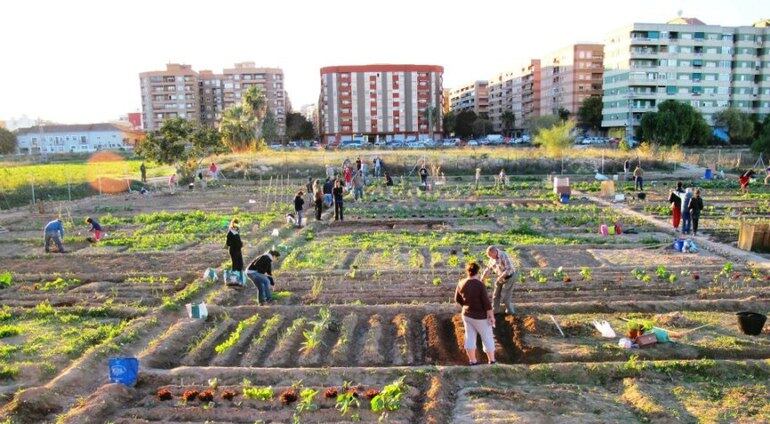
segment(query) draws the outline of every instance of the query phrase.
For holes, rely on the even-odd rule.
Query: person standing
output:
[[[146,171],[146,167],[144,162],[141,162],[139,170],[140,168],[141,179],[142,183],[146,183],[147,181]]]
[[[304,204],[305,203],[303,190],[299,190],[296,195],[294,199],[294,209],[296,214],[297,222],[297,228],[302,228],[302,223]]]
[[[327,180],[330,180],[334,178],[335,177],[335,173],[334,168],[330,165],[326,165],[325,173],[326,173]]]
[[[345,183],[345,187],[350,188],[352,184],[353,174],[352,170],[350,166],[347,166],[344,168],[343,175]]]
[[[686,191],[682,200],[682,234],[689,234],[691,228],[692,220],[691,222],[690,204],[692,197],[692,189],[688,187]]]
[[[381,175],[381,160],[378,156],[373,159],[373,163],[374,171],[375,178],[379,178]]]
[[[320,221],[323,210],[324,202],[324,193],[319,180],[315,180],[313,188],[314,190],[314,198],[315,216],[317,221]]]
[[[674,231],[678,231],[681,218],[682,198],[684,191],[682,187],[682,181],[676,183],[676,188],[671,192],[668,200],[671,206],[672,214],[672,224]]]
[[[627,181],[628,179],[628,174],[630,171],[630,165],[631,167],[630,160],[628,159],[626,159],[624,163],[624,181]]]
[[[327,177],[323,186],[324,203],[327,208],[332,206],[333,202],[333,198],[332,194],[334,183],[332,179]]]
[[[394,185],[392,177],[391,177],[387,171],[385,171],[384,176],[385,180],[385,184],[387,187],[391,187]]]
[[[335,182],[335,185],[333,189],[334,211],[334,221],[344,221],[343,210],[344,209],[343,200],[344,190],[341,182],[338,178]]]
[[[212,162],[209,168],[209,174],[211,179],[217,180],[219,176],[219,171],[217,165],[213,162]]]
[[[244,267],[242,253],[243,244],[239,232],[239,222],[237,218],[234,218],[229,225],[228,232],[226,238],[226,247],[228,247],[230,258],[231,256],[231,270],[242,272]]]
[[[363,175],[361,171],[358,171],[353,179],[354,200],[359,201],[363,199],[364,181]]]
[[[63,224],[61,219],[56,219],[47,223],[44,228],[44,240],[45,244],[44,246],[46,254],[50,252],[50,245],[52,241],[55,244],[59,253],[65,253],[62,242],[64,235]]]
[[[633,173],[634,178],[635,182],[635,188],[639,191],[643,191],[643,177],[644,173],[640,165],[637,165]]]
[[[281,254],[276,250],[271,250],[252,261],[248,267],[246,272],[248,277],[253,281],[258,291],[259,304],[267,303],[272,301],[272,295],[271,286],[275,286],[275,281],[272,275],[272,264]]]
[[[693,236],[697,236],[699,221],[700,214],[704,207],[700,189],[695,189],[694,197],[690,200],[690,204],[688,208],[691,216],[692,222]]]
[[[356,166],[356,171],[360,171],[362,167],[362,162],[360,158],[361,157],[357,157],[356,162],[355,160]]]
[[[493,271],[498,275],[495,280],[493,296],[493,307],[495,313],[504,311],[500,309],[502,304],[510,315],[515,313],[511,298],[514,279],[516,272],[512,262],[508,254],[498,247],[490,246],[486,250],[486,254],[489,259],[489,263],[482,273],[481,280],[483,281],[489,271]]]
[[[478,278],[479,265],[472,261],[466,267],[467,278],[459,282],[455,294],[455,302],[462,306],[462,317],[465,333],[465,341],[464,345],[470,366],[477,365],[476,351],[477,335],[481,336],[484,351],[487,355],[489,364],[496,363],[494,354],[495,348],[493,329],[495,325],[494,312],[484,285]]]
[[[178,174],[174,173],[169,177],[168,183],[169,189],[172,195],[173,193],[174,195],[177,185],[177,175]]]
[[[421,181],[422,186],[427,186],[428,172],[424,162],[423,162],[419,170],[419,174]]]
[[[99,223],[94,219],[88,216],[85,223],[89,225],[88,231],[93,235],[86,240],[92,243],[95,243],[101,240],[103,236],[103,230]]]

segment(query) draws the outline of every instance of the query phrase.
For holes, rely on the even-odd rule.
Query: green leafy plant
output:
[[[240,322],[236,328],[230,335],[227,340],[226,340],[215,347],[215,351],[218,355],[228,350],[234,346],[240,339],[242,332],[249,327],[253,326],[260,320],[260,316],[256,313],[255,315],[245,320]]]
[[[80,280],[72,278],[63,278],[59,277],[54,280],[46,282],[40,289],[42,291],[55,291],[62,292],[73,286],[79,285],[81,282]]]
[[[12,272],[6,271],[1,273],[0,274],[0,288],[5,288],[10,287],[13,283],[13,277],[11,273]]]
[[[360,406],[360,402],[356,396],[354,391],[345,391],[338,395],[336,401],[335,408],[340,411],[343,416],[353,407],[357,408]]]
[[[314,401],[319,392],[319,390],[308,388],[303,388],[299,393],[299,401],[296,408],[296,412],[300,414],[309,411],[317,410],[318,406]]]
[[[275,395],[274,389],[271,387],[252,387],[249,382],[249,385],[244,385],[242,389],[243,397],[247,399],[251,399],[263,401],[272,401]]]
[[[560,267],[556,269],[553,273],[553,277],[558,280],[563,280],[566,275],[567,274],[563,271],[563,267],[561,265]]]
[[[591,281],[592,279],[592,269],[588,267],[583,267],[580,269],[580,273],[582,280],[587,281]]]
[[[530,270],[529,276],[535,281],[541,284],[546,284],[548,280],[546,276],[544,275],[540,269],[535,268],[535,269]]]
[[[404,395],[405,384],[404,381],[405,376],[388,385],[384,386],[381,392],[372,398],[370,404],[372,412],[393,411],[400,409],[402,399]]]
[[[432,281],[432,284],[437,287],[441,285],[442,281],[443,280],[439,277],[434,277]]]
[[[330,328],[332,324],[332,317],[329,308],[321,308],[318,315],[318,319],[310,322],[310,329],[304,331],[303,334],[304,340],[300,349],[300,352],[308,352],[313,350],[321,344],[324,331]]]

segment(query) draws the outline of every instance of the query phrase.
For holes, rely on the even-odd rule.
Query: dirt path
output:
[[[770,269],[770,260],[756,253],[744,251],[732,246],[722,243],[713,241],[705,236],[695,236],[689,235],[688,238],[693,239],[699,247],[707,250],[735,261],[743,262],[766,270]],[[669,223],[649,216],[631,209],[624,203],[614,203],[586,193],[576,193],[577,195],[584,196],[602,206],[611,208],[626,216],[641,219],[650,224],[655,226],[665,233],[674,234]]]

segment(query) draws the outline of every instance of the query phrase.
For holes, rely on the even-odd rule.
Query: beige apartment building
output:
[[[479,80],[455,89],[450,90],[450,110],[456,113],[463,111],[473,111],[478,115],[487,114],[489,106],[489,99],[488,82],[484,80]]]
[[[494,132],[504,134],[506,128],[502,118],[505,112],[512,112],[514,118],[513,127],[507,129],[510,134],[517,128],[521,128],[523,123],[522,112],[522,84],[523,76],[521,70],[527,66],[516,66],[513,70],[499,73],[490,78],[488,86],[489,88],[489,102],[488,115],[493,127]]]
[[[540,65],[540,116],[557,114],[560,109],[565,109],[572,115],[576,114],[583,100],[591,96],[602,96],[603,60],[603,44],[587,43],[581,43],[568,46],[541,57]]]
[[[172,117],[180,117],[200,122],[206,125],[216,126],[221,118],[224,110],[232,105],[240,103],[243,95],[250,86],[260,86],[264,91],[269,109],[275,116],[278,127],[279,134],[283,134],[285,127],[285,113],[290,108],[284,86],[283,71],[279,68],[256,67],[254,62],[235,63],[233,68],[224,69],[222,73],[215,73],[209,70],[194,71],[190,65],[176,64],[168,64],[165,71],[155,71],[140,73],[140,80],[142,95],[142,109],[144,129],[149,131],[157,129],[163,120]]]
[[[522,124],[526,124],[530,119],[540,116],[541,92],[541,63],[539,59],[532,59],[529,63],[522,66],[520,70],[521,76],[521,108]]]

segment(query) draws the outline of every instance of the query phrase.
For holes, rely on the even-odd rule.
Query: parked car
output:
[[[345,141],[340,144],[340,149],[359,149],[363,146],[361,142],[359,141]]]

